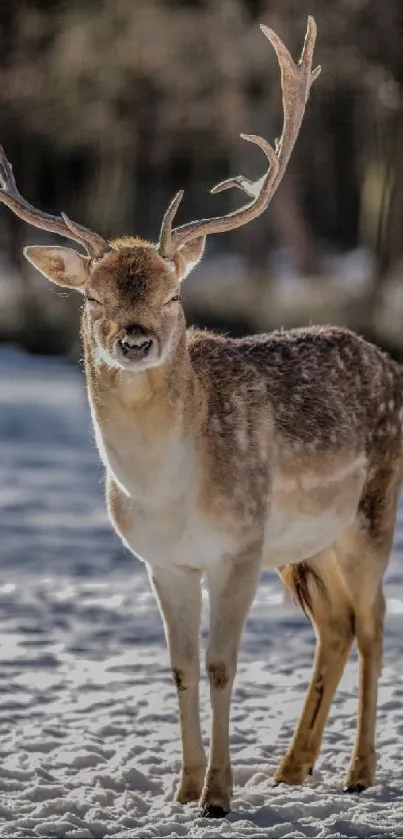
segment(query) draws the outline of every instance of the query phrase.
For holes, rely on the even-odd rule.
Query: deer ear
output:
[[[174,257],[174,261],[179,275],[179,281],[185,279],[188,275],[199,262],[203,256],[206,240],[206,236],[201,236],[179,247]]]
[[[89,257],[81,254],[72,249],[63,247],[29,246],[24,248],[24,255],[28,261],[46,277],[55,283],[62,286],[79,290],[82,289],[89,276],[89,267],[90,261]]]

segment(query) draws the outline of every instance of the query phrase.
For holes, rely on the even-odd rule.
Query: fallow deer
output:
[[[244,136],[261,148],[268,160],[267,172],[255,183],[241,175],[218,184],[212,192],[236,186],[251,199],[245,206],[224,216],[171,226],[183,193],[178,193],[164,215],[158,246],[132,236],[110,241],[66,218],[41,213],[20,196],[4,151],[1,157],[1,201],[29,224],[77,241],[86,248],[86,255],[65,247],[30,246],[23,251],[28,260],[52,282],[82,292],[85,301],[82,322],[87,388],[98,448],[106,470],[107,502],[111,522],[127,547],[146,564],[163,619],[171,665],[178,696],[182,745],[182,771],[176,797],[182,803],[199,800],[203,815],[222,818],[230,808],[232,777],[229,749],[230,700],[242,630],[263,569],[276,569],[307,611],[318,637],[313,672],[303,712],[291,746],[274,775],[277,783],[300,784],[315,764],[329,707],[355,637],[359,653],[359,703],[357,737],[346,784],[347,791],[361,791],[373,782],[375,765],[374,738],[378,678],[381,664],[384,611],[382,579],[389,557],[402,475],[403,370],[380,350],[344,328],[313,327],[237,339],[187,328],[178,287],[202,257],[207,235],[237,228],[263,213],[281,180],[300,128],[311,86],[321,70],[311,66],[317,26],[309,17],[304,47],[297,66],[279,37],[265,26],[260,27],[276,51],[281,72],[284,118],[282,134],[274,149],[262,137]],[[212,707],[211,749],[207,768],[200,727],[198,700],[201,584],[205,576],[210,598],[210,632],[206,659]]]

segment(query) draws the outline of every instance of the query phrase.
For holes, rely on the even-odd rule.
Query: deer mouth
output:
[[[135,371],[157,366],[162,363],[163,359],[158,338],[154,335],[150,333],[145,334],[140,332],[135,334],[128,333],[118,338],[115,342],[113,348],[113,356],[118,365],[124,369]]]

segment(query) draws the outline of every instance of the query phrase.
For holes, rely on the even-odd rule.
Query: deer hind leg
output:
[[[375,729],[376,721],[378,680],[381,672],[385,602],[381,586],[373,597],[372,602],[360,603],[355,611],[355,619],[357,643],[359,659],[359,699],[357,737],[346,781],[345,792],[361,792],[373,783],[376,765],[375,746]]]
[[[230,809],[230,800],[232,793],[232,774],[229,749],[229,720],[231,693],[237,665],[237,658],[241,635],[259,580],[261,564],[261,547],[260,543],[244,553],[223,560],[218,566],[210,567],[207,572],[207,582],[210,598],[210,630],[206,661],[209,681],[212,712],[210,758],[204,787],[200,802],[202,814],[207,817],[220,818],[224,817]]]
[[[360,792],[373,783],[376,763],[375,750],[375,734],[378,680],[381,672],[384,625],[385,602],[382,587],[382,578],[388,562],[393,535],[397,502],[395,488],[383,488],[383,493],[368,491],[364,494],[356,520],[336,546],[337,559],[350,600],[353,606],[359,662],[359,699],[356,741],[346,781],[346,792]]]
[[[201,574],[196,571],[180,570],[150,569],[150,580],[154,589],[163,619],[173,677],[176,685],[179,706],[182,748],[182,772],[175,800],[184,803],[198,800],[203,787],[206,765],[206,760],[202,742],[199,714],[199,653],[201,613]]]
[[[291,744],[274,775],[275,783],[300,784],[312,770],[319,752],[324,728],[334,694],[343,672],[354,636],[354,624],[352,610],[348,600],[334,552],[329,550],[308,561],[296,566],[286,566],[279,571],[282,579],[293,592],[311,619],[317,638],[313,670],[303,710]]]

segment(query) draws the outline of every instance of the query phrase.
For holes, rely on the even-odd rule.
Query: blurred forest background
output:
[[[203,265],[186,283],[185,300],[190,320],[236,333],[331,320],[356,329],[403,356],[403,0],[139,0],[9,0],[0,4],[0,139],[12,164],[20,192],[34,204],[55,214],[63,210],[72,218],[110,237],[132,232],[156,241],[166,204],[180,187],[186,190],[177,222],[228,211],[243,202],[236,190],[210,197],[210,186],[233,173],[259,177],[266,162],[260,152],[239,138],[239,132],[262,134],[273,142],[281,130],[280,80],[274,52],[257,27],[262,21],[277,31],[297,59],[301,51],[308,13],[316,18],[318,33],[314,64],[322,64],[322,74],[312,89],[303,127],[286,175],[268,213],[239,232],[211,237]],[[77,322],[80,295],[65,295],[34,274],[20,255],[25,242],[49,242],[51,236],[29,228],[0,206],[0,341],[15,342],[31,351],[79,356]]]

